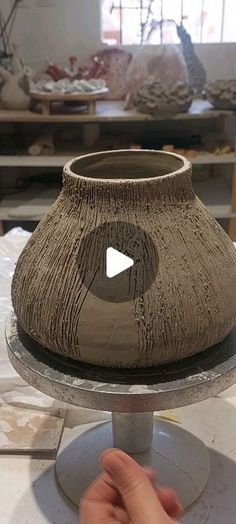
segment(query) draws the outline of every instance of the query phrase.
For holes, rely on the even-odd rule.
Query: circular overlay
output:
[[[101,299],[110,302],[125,302],[132,301],[136,298],[144,294],[154,281],[158,272],[159,259],[158,254],[153,241],[149,234],[135,225],[127,222],[117,221],[102,224],[93,230],[83,238],[79,248],[78,257],[78,267],[83,284],[92,294]]]

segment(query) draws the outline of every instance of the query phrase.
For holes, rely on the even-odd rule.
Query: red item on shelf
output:
[[[132,58],[132,54],[129,52],[119,48],[105,48],[100,50],[94,55],[90,59],[87,65],[88,74],[88,78],[103,78],[106,82],[107,87],[109,88],[109,92],[106,96],[107,99],[118,100],[125,99],[126,94],[125,77],[128,66]]]
[[[83,66],[78,67],[78,59],[74,56],[69,57],[69,61],[70,65],[69,69],[61,67],[53,63],[49,63],[48,67],[46,72],[51,76],[54,81],[67,78],[75,80],[76,79],[94,79],[103,78],[106,82],[109,92],[104,98],[115,100],[121,100],[126,98],[126,92],[125,77],[128,66],[132,58],[132,54],[129,52],[119,48],[104,48],[91,56],[87,63]]]

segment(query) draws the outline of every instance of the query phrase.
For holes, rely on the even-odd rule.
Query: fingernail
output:
[[[99,458],[100,460],[101,463],[105,457],[110,454],[119,451],[117,448],[109,448],[107,449],[106,449],[101,453]]]
[[[114,449],[107,450],[103,452],[100,458],[102,466],[107,472],[111,474],[116,470],[116,466],[122,465],[126,464],[126,456],[123,452],[118,449],[114,448]]]
[[[178,497],[176,493],[175,496],[175,498],[174,499],[176,503],[179,507],[183,507],[182,506]]]
[[[178,516],[182,514],[184,510],[182,505],[178,502],[180,501],[175,501],[175,514]]]

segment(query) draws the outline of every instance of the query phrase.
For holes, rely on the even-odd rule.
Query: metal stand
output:
[[[200,440],[175,424],[160,421],[153,423],[153,411],[174,408],[200,401],[217,394],[233,384],[236,379],[236,329],[221,343],[196,356],[171,365],[141,370],[113,370],[74,362],[48,352],[23,332],[12,314],[6,329],[9,357],[14,367],[25,380],[36,388],[62,401],[88,408],[112,412],[112,422],[85,424],[72,429],[65,429],[56,462],[56,471],[58,482],[67,496],[74,504],[79,505],[79,500],[84,491],[100,472],[99,455],[102,450],[115,446],[131,454],[142,465],[147,465],[157,470],[160,483],[168,485],[177,490],[184,507],[190,506],[203,490],[208,480],[210,468],[208,450]]]
[[[113,441],[114,446],[123,450],[128,453],[135,454],[141,453],[149,450],[152,444],[154,420],[153,413],[112,413],[112,419]]]
[[[94,423],[87,424],[65,431],[56,461],[56,471],[57,479],[63,491],[75,505],[79,505],[79,500],[87,488],[101,472],[98,459],[101,452],[105,449],[115,446],[131,454],[140,465],[148,466],[157,471],[157,478],[162,485],[167,485],[176,490],[182,503],[185,508],[192,504],[198,497],[206,486],[209,477],[210,469],[209,453],[204,443],[177,425],[161,421],[154,422],[152,413],[139,414],[135,413],[127,414],[112,413],[112,422]],[[148,429],[144,426],[148,420]],[[153,424],[153,432],[150,430]]]

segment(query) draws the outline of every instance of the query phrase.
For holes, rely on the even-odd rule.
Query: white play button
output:
[[[132,266],[134,265],[134,260],[131,258],[125,255],[121,252],[111,247],[109,247],[106,251],[106,275],[108,278],[112,278],[115,276],[128,269]]]
[[[119,221],[113,221],[100,224],[95,229],[84,235],[78,248],[76,258],[78,262],[78,268],[80,272],[81,281],[90,293],[102,300],[113,303],[121,303],[133,301],[138,297],[143,297],[144,293],[148,290],[156,278],[158,273],[159,265],[159,257],[158,252],[152,239],[146,231],[131,223]],[[80,259],[83,263],[79,263]]]

